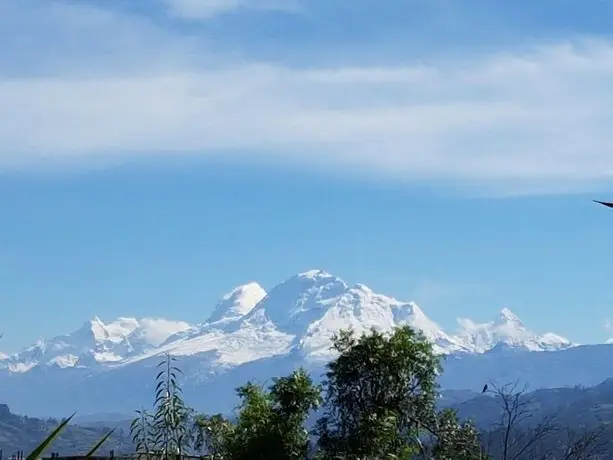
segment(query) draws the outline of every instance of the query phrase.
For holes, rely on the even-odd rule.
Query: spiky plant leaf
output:
[[[76,412],[73,414],[58,425],[43,442],[38,445],[26,458],[26,460],[38,460],[42,455],[49,447],[52,443],[61,433],[66,427],[70,421],[76,414]]]
[[[92,447],[90,451],[85,455],[85,458],[89,458],[93,456],[100,448],[110,437],[115,431],[117,429],[113,429],[108,433]]]

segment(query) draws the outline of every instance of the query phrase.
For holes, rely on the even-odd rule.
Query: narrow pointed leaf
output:
[[[41,457],[44,452],[61,433],[76,414],[75,412],[56,427],[50,435],[29,454],[26,458],[26,460],[37,460]]]
[[[117,429],[113,429],[108,433],[100,440],[92,448],[86,455],[85,458],[89,458],[93,456],[114,432]]]

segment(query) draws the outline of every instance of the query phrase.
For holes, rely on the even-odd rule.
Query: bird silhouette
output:
[[[594,202],[605,206],[611,208],[613,208],[613,203],[611,202],[606,202],[595,200],[593,200]]]
[[[482,393],[485,393],[488,389],[488,384],[485,384],[483,388]]]

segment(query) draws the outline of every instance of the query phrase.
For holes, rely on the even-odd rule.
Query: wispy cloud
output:
[[[613,321],[609,320],[611,319],[606,319],[605,321],[604,328],[607,333],[610,334],[613,332]],[[608,338],[610,339],[606,340],[606,343],[613,343],[613,338]]]
[[[394,67],[331,67],[291,68],[264,62],[218,63],[206,49],[195,55],[192,40],[144,25],[150,40],[144,44],[128,32],[125,17],[107,17],[105,36],[115,37],[114,28],[124,33],[118,43],[122,59],[107,66],[101,76],[75,67],[49,76],[0,78],[0,167],[22,167],[54,162],[122,161],[131,156],[166,155],[248,155],[253,161],[268,160],[404,180],[436,178],[480,182],[503,188],[515,184],[547,190],[581,186],[605,179],[613,169],[613,138],[611,134],[613,97],[613,43],[605,41],[563,42],[520,52],[475,54],[418,64],[408,63]],[[157,43],[169,54],[152,55],[149,43]],[[92,47],[99,38],[85,34]]]
[[[279,11],[296,12],[299,8],[299,4],[297,0],[163,0],[173,15],[186,19],[201,20],[205,20],[221,14],[224,14],[243,9],[260,10]]]

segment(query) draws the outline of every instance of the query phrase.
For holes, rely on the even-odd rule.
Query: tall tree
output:
[[[358,338],[350,331],[342,331],[333,338],[333,347],[340,355],[328,364],[325,384],[325,414],[318,422],[319,445],[322,457],[351,459],[374,458],[409,458],[423,449],[420,438],[426,428],[433,431],[437,421],[435,406],[437,376],[440,371],[440,361],[433,351],[432,346],[422,334],[407,326],[395,329],[392,334],[381,334],[374,329]]]
[[[321,389],[314,385],[310,377],[302,368],[285,377],[275,379],[268,391],[252,383],[247,384],[237,390],[238,394],[241,399],[236,422],[231,432],[227,449],[228,457],[234,460],[265,460],[296,460],[306,458],[310,446],[308,432],[305,428],[305,423],[310,412],[319,406],[321,399]]]

